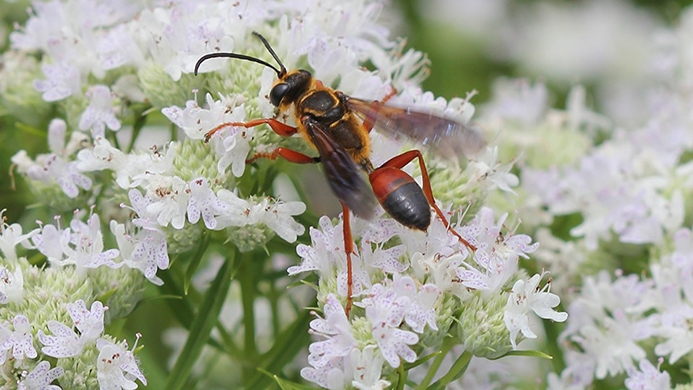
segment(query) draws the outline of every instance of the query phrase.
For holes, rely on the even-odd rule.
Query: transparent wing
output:
[[[347,103],[350,109],[365,122],[374,123],[374,128],[379,132],[394,139],[405,139],[430,148],[435,152],[449,159],[455,160],[460,158],[460,156],[473,157],[486,146],[486,142],[478,131],[473,128],[452,120],[440,116],[433,113],[407,107],[401,107],[348,97]]]
[[[373,215],[377,202],[370,186],[363,178],[359,169],[345,149],[335,142],[326,132],[321,124],[313,119],[307,118],[302,121],[318,151],[329,185],[335,194],[354,214],[363,219],[371,219]]]

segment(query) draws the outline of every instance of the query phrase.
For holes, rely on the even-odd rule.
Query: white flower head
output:
[[[385,360],[394,368],[398,367],[400,363],[400,358],[410,363],[416,361],[416,353],[408,346],[415,344],[419,341],[419,337],[413,332],[399,328],[410,304],[410,299],[406,296],[398,296],[394,289],[386,287],[380,284],[375,284],[368,290],[369,298],[363,299],[360,304],[365,306],[366,315],[372,326],[371,330],[373,338],[376,342],[381,353]]]
[[[91,310],[87,310],[84,301],[79,300],[74,303],[68,303],[66,306],[68,312],[73,321],[73,325],[70,327],[60,322],[53,320],[48,322],[48,328],[53,335],[46,335],[39,329],[38,338],[44,346],[41,350],[46,355],[58,358],[76,356],[80,354],[86,345],[93,345],[99,337],[103,334],[104,326],[104,308],[100,301],[94,301],[91,307]]]
[[[16,303],[21,302],[24,296],[24,280],[22,271],[20,267],[16,266],[14,273],[13,273],[8,269],[0,265],[0,304],[6,304],[11,302]]]
[[[217,226],[217,221],[215,217],[224,213],[229,210],[229,205],[219,199],[213,191],[208,185],[207,179],[203,178],[197,178],[188,183],[189,192],[190,196],[187,208],[188,221],[192,224],[197,223],[201,216],[207,229],[215,229]]]
[[[659,367],[661,364],[661,360],[656,368],[648,359],[642,359],[639,363],[639,370],[630,367],[627,371],[628,375],[624,383],[628,390],[667,390],[671,389],[671,376],[665,371],[659,371]]]
[[[155,275],[158,269],[167,269],[169,265],[169,259],[165,234],[161,231],[155,215],[149,212],[147,206],[152,203],[151,199],[144,197],[139,190],[133,189],[129,191],[130,205],[137,216],[132,222],[132,228],[137,230],[130,233],[123,224],[119,224],[115,221],[111,221],[110,226],[111,232],[115,235],[123,262],[128,267],[140,270],[148,280],[157,285],[162,285],[163,281]]]
[[[100,267],[102,265],[112,268],[119,268],[122,264],[114,261],[118,256],[120,252],[116,249],[112,249],[104,250],[103,237],[100,220],[98,214],[93,214],[89,218],[86,224],[75,217],[70,223],[70,227],[64,230],[60,242],[65,258],[52,263],[60,266],[64,266],[70,264],[76,266],[78,273],[85,274],[87,269]]]
[[[38,333],[38,339],[45,346],[40,350],[46,355],[57,358],[77,356],[82,350],[84,346],[80,339],[80,336],[70,327],[60,322],[51,319],[47,324],[48,329],[53,335],[45,335],[41,329]]]
[[[538,286],[544,274],[536,274],[527,281],[519,280],[513,285],[512,291],[508,299],[504,319],[507,328],[510,332],[510,340],[514,349],[517,347],[516,342],[516,338],[519,332],[522,332],[523,336],[529,338],[537,338],[536,334],[530,329],[528,314],[531,310],[539,317],[559,322],[563,322],[567,319],[568,314],[564,312],[556,312],[553,308],[557,306],[560,302],[560,298],[556,295],[549,292],[549,282],[540,290]]]
[[[464,268],[458,268],[457,273],[463,284],[468,287],[484,291],[485,296],[501,290],[505,284],[517,271],[520,257],[528,258],[527,254],[535,251],[539,243],[531,244],[531,237],[522,234],[505,236],[502,231],[508,214],[502,215],[496,223],[493,210],[483,206],[472,222],[467,225],[458,228],[459,232],[477,249],[474,253],[474,264],[463,263]]]
[[[37,352],[33,345],[33,336],[31,332],[31,326],[28,318],[22,314],[18,314],[13,318],[12,323],[14,330],[10,332],[8,323],[0,324],[0,363],[4,363],[8,351],[12,349],[12,355],[15,359],[20,360],[26,357],[32,359],[38,356]]]
[[[317,368],[324,367],[327,363],[334,358],[342,358],[349,355],[350,351],[357,346],[351,326],[346,316],[344,309],[336,296],[330,294],[325,298],[324,313],[324,319],[318,318],[310,322],[311,333],[327,338],[326,340],[312,343],[309,348],[310,354],[308,360],[311,365]]]
[[[49,361],[41,361],[38,365],[22,379],[18,380],[17,385],[17,390],[60,390],[61,388],[56,385],[50,385],[53,381],[63,375],[64,371],[63,367],[56,367],[51,369]]]
[[[134,389],[138,387],[134,380],[139,380],[142,384],[147,385],[146,379],[139,368],[137,362],[132,351],[127,349],[127,343],[123,341],[117,344],[102,338],[96,340],[96,345],[99,352],[96,364],[97,370],[97,378],[101,388],[110,389]],[[137,342],[132,348],[135,349]]]
[[[17,260],[17,257],[15,247],[19,244],[24,244],[26,247],[26,241],[39,233],[39,229],[35,229],[23,235],[23,229],[20,224],[16,223],[10,225],[5,222],[4,212],[7,210],[3,208],[0,212],[0,248],[6,260],[13,262]]]
[[[204,140],[206,134],[224,123],[245,121],[246,112],[243,104],[238,105],[240,98],[231,98],[221,95],[219,100],[214,100],[211,94],[206,94],[206,100],[208,108],[200,108],[195,101],[188,101],[185,108],[173,106],[162,109],[162,113],[185,132],[190,139]],[[230,165],[231,171],[236,178],[242,176],[246,165],[246,159],[250,150],[249,142],[252,138],[254,132],[253,128],[236,127],[228,126],[215,132],[221,136],[214,136],[210,141],[219,159],[217,167],[220,173],[224,173]]]
[[[97,85],[90,88],[86,95],[91,99],[89,105],[80,118],[79,127],[82,130],[91,130],[93,138],[105,137],[105,128],[107,127],[111,130],[115,131],[120,129],[121,124],[115,115],[114,109],[112,105],[113,96],[109,88],[103,85]]]
[[[99,337],[101,336],[104,330],[104,311],[108,309],[99,301],[94,301],[91,306],[90,310],[87,309],[84,300],[77,300],[76,302],[66,304],[67,310],[74,323],[75,328],[80,332],[80,337],[83,343],[93,342]]]
[[[368,345],[361,350],[357,348],[352,349],[349,359],[346,359],[346,366],[352,370],[353,378],[351,384],[355,389],[364,390],[383,390],[388,388],[392,384],[386,380],[382,379],[382,371],[384,360],[382,356],[378,351],[376,346],[372,345]]]
[[[48,102],[58,101],[66,98],[74,94],[81,93],[81,83],[79,71],[76,68],[65,62],[61,62],[54,64],[46,64],[42,65],[42,70],[47,79],[34,81],[34,88],[43,93],[43,99]]]
[[[320,229],[310,228],[311,245],[298,244],[296,249],[297,253],[302,260],[300,265],[289,267],[288,270],[289,275],[294,275],[298,273],[312,271],[317,271],[321,278],[326,278],[331,276],[336,268],[336,264],[341,264],[346,262],[346,257],[344,249],[344,240],[340,234],[341,230],[341,223],[334,227],[328,216],[322,216],[319,221]]]

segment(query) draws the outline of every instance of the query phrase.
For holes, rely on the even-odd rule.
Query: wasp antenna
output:
[[[273,65],[265,61],[258,58],[236,53],[220,52],[203,55],[199,60],[198,60],[194,68],[194,74],[197,76],[200,65],[205,61],[212,58],[232,58],[244,60],[261,64],[270,68],[274,70],[277,74],[280,79],[285,72],[286,74],[286,69],[282,66],[282,70],[278,69]]]
[[[261,40],[261,41],[264,45],[268,51],[279,65],[281,70],[281,74],[279,74],[279,78],[280,78],[287,73],[286,67],[283,64],[273,49],[268,42],[262,35],[257,32],[253,31],[252,34]]]

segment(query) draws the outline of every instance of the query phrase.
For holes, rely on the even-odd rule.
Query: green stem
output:
[[[404,369],[404,365],[401,363],[398,369],[399,378],[398,381],[396,389],[399,390],[403,390],[407,379],[407,372],[409,372]]]
[[[202,354],[203,347],[208,344],[212,330],[218,322],[218,318],[230,287],[235,267],[235,251],[231,251],[227,260],[219,270],[217,275],[205,294],[204,298],[192,322],[187,340],[172,370],[164,388],[173,390],[184,389],[191,377],[194,364]]]
[[[145,125],[147,121],[147,116],[138,111],[134,113],[135,119],[134,117],[133,130],[132,135],[129,143],[127,151],[123,151],[128,153],[132,150],[137,139],[142,129]]]
[[[444,360],[447,355],[454,345],[454,339],[450,337],[446,337],[444,341],[439,355],[435,358],[430,367],[426,375],[420,384],[418,388],[421,389],[428,387]]]
[[[448,372],[440,379],[434,383],[428,388],[432,389],[445,388],[446,385],[457,379],[463,375],[467,368],[473,356],[471,353],[465,350],[458,358]]]
[[[253,362],[258,353],[255,337],[255,327],[254,304],[256,289],[256,273],[257,265],[250,254],[244,254],[241,259],[238,279],[241,286],[241,298],[243,309],[244,343],[244,353],[246,362]],[[246,364],[243,369],[243,377],[245,382],[255,374],[254,366]]]
[[[170,126],[170,132],[171,140],[174,141],[176,140],[177,130],[176,125],[172,123]]]

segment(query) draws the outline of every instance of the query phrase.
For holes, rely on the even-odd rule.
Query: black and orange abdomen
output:
[[[370,182],[377,199],[384,209],[396,220],[404,226],[422,231],[426,231],[430,224],[431,216],[430,206],[421,188],[410,175],[398,169],[390,167],[386,167],[377,170],[370,175]]]

